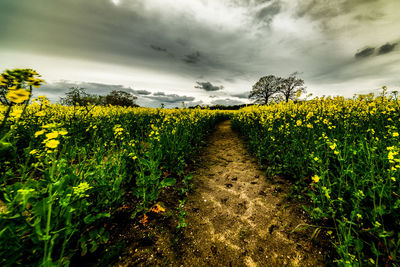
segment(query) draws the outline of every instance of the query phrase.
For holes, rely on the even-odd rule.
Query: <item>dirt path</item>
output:
[[[182,254],[182,265],[187,266],[281,266],[286,264],[297,266],[318,266],[323,265],[322,256],[320,251],[310,246],[309,238],[289,233],[298,225],[306,222],[299,216],[300,210],[284,199],[290,187],[284,180],[274,177],[274,182],[267,179],[259,168],[253,156],[248,153],[238,135],[231,130],[230,122],[226,121],[218,126],[216,131],[211,137],[208,146],[200,158],[199,166],[193,174],[194,192],[189,197],[186,206],[188,228],[186,229]]]
[[[290,233],[297,226],[305,223],[305,217],[300,206],[289,202],[285,197],[290,189],[290,184],[278,177],[267,179],[259,167],[255,159],[245,148],[242,141],[235,132],[231,129],[229,120],[217,125],[216,130],[208,140],[208,146],[204,148],[194,167],[193,175],[194,191],[190,194],[184,207],[186,214],[185,220],[188,225],[180,234],[175,233],[176,224],[166,219],[152,230],[145,231],[139,229],[137,225],[127,230],[127,239],[131,246],[120,258],[120,262],[115,266],[279,266],[323,266],[323,257],[320,249],[311,246],[310,238],[312,231]]]

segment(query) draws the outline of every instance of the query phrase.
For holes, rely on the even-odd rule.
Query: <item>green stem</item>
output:
[[[53,201],[52,188],[53,184],[52,183],[56,164],[55,161],[54,156],[52,159],[52,165],[50,171],[50,182],[48,190],[49,197],[48,204],[48,208],[46,226],[46,231],[45,229],[46,236],[44,254],[44,260],[43,264],[47,266],[49,262],[51,259],[51,252],[52,254],[51,248],[49,251],[49,246],[50,238],[49,236],[51,224],[52,207]]]
[[[47,263],[50,257],[48,249],[49,241],[50,241],[49,236],[51,219],[52,207],[52,183],[50,183],[49,188],[49,199],[47,216],[46,229],[45,231],[46,235],[45,245],[44,252],[44,257],[43,261],[44,265],[47,265]]]
[[[30,99],[32,95],[32,87],[30,84],[29,97],[27,101],[26,99],[26,102],[24,106],[23,110],[20,117],[18,118],[17,123],[19,122],[19,121],[24,115],[26,111],[27,107],[29,104]]]

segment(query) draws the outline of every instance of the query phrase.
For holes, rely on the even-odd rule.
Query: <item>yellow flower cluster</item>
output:
[[[73,194],[77,196],[79,197],[77,198],[87,197],[89,196],[86,192],[92,188],[94,187],[90,186],[87,182],[81,182],[78,186],[74,187],[73,188]]]
[[[389,161],[389,162],[391,165],[390,171],[397,171],[397,169],[400,169],[400,158],[398,157],[400,152],[400,150],[398,147],[394,146],[389,146],[391,147],[387,147],[388,153],[387,158]],[[396,179],[391,179],[394,180]]]
[[[38,87],[45,81],[37,77],[41,76],[35,71],[30,69],[16,69],[12,70],[7,70],[0,75],[0,85],[5,91],[6,98],[12,103],[16,104],[20,104],[26,101],[30,98],[32,87]]]
[[[55,140],[60,136],[64,136],[68,134],[68,132],[67,131],[63,129],[59,130],[54,130],[54,129],[50,132],[46,133],[48,129],[51,129],[55,127],[57,125],[53,124],[49,124],[42,126],[42,130],[36,132],[35,135],[36,138],[44,134],[46,138],[41,142],[46,145],[44,146],[49,149],[56,149],[60,143],[60,141],[59,140]]]
[[[6,96],[8,100],[9,100],[14,103],[18,104],[22,103],[27,100],[28,100],[30,96],[30,92],[28,90],[22,89],[17,89],[13,90],[9,90]]]

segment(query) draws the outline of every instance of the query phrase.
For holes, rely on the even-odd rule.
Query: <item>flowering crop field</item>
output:
[[[283,103],[266,106],[256,106],[244,108],[233,116],[233,126],[248,138],[250,148],[256,155],[259,161],[266,166],[274,173],[280,173],[297,181],[297,193],[299,197],[307,197],[312,203],[308,209],[311,216],[319,225],[315,232],[324,229],[333,242],[338,254],[337,262],[341,264],[370,265],[398,264],[400,249],[400,147],[399,143],[400,111],[400,101],[392,97],[386,97],[385,92],[377,98],[372,95],[362,96],[350,100],[339,97],[318,99],[297,103]]]
[[[2,266],[19,264],[28,265],[39,265],[68,264],[74,254],[84,254],[95,251],[99,245],[106,243],[109,237],[103,223],[123,206],[127,192],[133,194],[136,200],[132,217],[141,217],[144,225],[147,219],[146,211],[164,209],[155,203],[162,188],[174,185],[183,175],[186,163],[199,146],[204,137],[225,114],[207,110],[134,108],[89,106],[83,107],[70,107],[50,104],[44,96],[33,99],[33,104],[28,104],[32,89],[32,82],[39,86],[41,81],[35,72],[0,76],[3,84],[14,84],[8,88],[7,98],[11,104],[1,106],[0,159],[0,261]]]
[[[128,209],[131,217],[146,225],[149,212],[162,212],[166,209],[158,203],[160,194],[167,187],[187,193],[190,186],[185,171],[188,162],[218,122],[231,117],[232,126],[247,139],[249,148],[267,170],[267,174],[278,174],[293,180],[293,196],[306,201],[304,206],[315,224],[305,226],[315,228],[314,236],[327,236],[338,251],[335,262],[341,265],[398,265],[400,248],[400,173],[400,102],[395,96],[387,97],[385,89],[381,96],[367,95],[351,99],[337,98],[317,98],[307,101],[245,107],[238,111],[216,111],[196,109],[170,109],[132,108],[112,106],[65,106],[50,103],[44,95],[31,100],[33,87],[39,87],[43,81],[34,70],[11,70],[0,75],[0,101],[0,176],[0,263],[5,266],[22,265],[46,266],[68,265],[74,256],[96,251],[98,247],[108,243],[110,238],[106,223],[122,210]],[[183,219],[178,227],[186,227]]]

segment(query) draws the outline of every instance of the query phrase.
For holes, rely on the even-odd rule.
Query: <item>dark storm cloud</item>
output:
[[[243,24],[236,22],[238,28],[230,28],[230,21],[220,27],[203,23],[193,18],[195,14],[176,14],[172,11],[161,14],[146,8],[145,1],[121,1],[119,6],[112,5],[111,0],[84,1],[80,0],[61,0],[57,1],[45,0],[30,1],[26,0],[0,0],[0,24],[9,26],[0,28],[1,43],[0,48],[11,48],[26,52],[50,54],[55,56],[77,58],[83,60],[105,62],[113,64],[141,67],[148,69],[164,71],[195,80],[201,77],[229,79],[235,81],[255,75],[265,66],[264,54],[263,50],[273,53],[270,49],[264,49],[264,36],[269,32],[259,32],[256,20],[263,19],[269,20],[281,11],[281,1],[237,1],[249,17]],[[25,42],[28,36],[30,42]],[[235,17],[231,20],[235,24]]]
[[[235,78],[231,77],[227,77],[229,78],[224,78],[224,81],[231,82],[229,83],[234,83],[235,82]]]
[[[264,4],[269,3],[272,1],[270,0],[231,0],[230,2],[235,5],[240,6],[248,6]]]
[[[377,12],[372,12],[368,14],[360,14],[356,15],[353,17],[356,21],[365,22],[372,22],[377,20],[383,17],[384,15],[383,13]]]
[[[190,102],[195,100],[195,97],[187,96],[182,96],[175,94],[166,94],[163,92],[156,92],[158,93],[155,93],[151,96],[146,96],[147,99],[149,99],[157,101],[161,103],[173,103]]]
[[[384,5],[382,0],[338,0],[334,1],[326,0],[299,0],[296,9],[297,9],[296,14],[298,18],[308,17],[317,22],[324,31],[340,31],[343,25],[334,20],[340,17],[341,18],[346,16],[350,17],[344,27],[348,27],[349,24],[366,23],[372,23],[384,17],[386,13],[380,9]]]
[[[197,52],[194,52],[190,54],[184,56],[183,61],[189,64],[195,64],[199,63],[202,57],[201,53],[199,51],[195,51]]]
[[[365,58],[374,55],[375,51],[376,50],[377,50],[377,54],[375,55],[381,55],[386,54],[391,52],[395,49],[398,44],[399,43],[387,43],[379,47],[379,49],[376,49],[372,47],[368,47],[363,49],[359,51],[355,54],[355,58]]]
[[[167,55],[172,58],[175,58],[174,54],[173,54],[170,52],[169,52],[167,48],[162,47],[155,45],[150,45],[150,48],[158,52],[163,53],[166,55]]]
[[[156,92],[152,94],[155,96],[165,96],[165,92]]]
[[[180,73],[181,76],[194,78],[204,75],[211,75],[218,76],[223,72],[224,76],[242,74],[244,69],[239,60],[228,60],[237,48],[244,49],[245,39],[227,51],[222,45],[240,37],[241,32],[224,32],[196,21],[186,14],[165,12],[166,16],[162,16],[156,11],[147,9],[145,1],[122,1],[116,6],[109,0],[84,1],[80,0],[39,0],[35,1],[23,0],[18,1],[10,0],[0,0],[0,24],[8,27],[0,27],[0,35],[3,39],[0,43],[0,48],[10,48],[32,53],[43,53],[56,56],[76,58],[92,61],[97,61],[129,66],[133,65],[158,70],[166,70],[171,73]]]
[[[379,48],[378,53],[380,55],[388,53],[393,51],[398,44],[399,43],[394,43],[392,44],[388,43],[384,45],[383,45]]]
[[[156,51],[163,52],[167,52],[167,50],[168,49],[164,48],[154,45],[150,45],[151,48]]]
[[[198,85],[194,87],[200,89],[207,91],[218,91],[223,89],[225,87],[221,86],[216,86],[212,84],[209,82],[196,82]]]
[[[255,26],[270,26],[274,18],[279,14],[283,12],[283,8],[284,4],[282,0],[230,0],[231,4],[235,6],[241,7],[247,9],[252,21]]]
[[[244,99],[247,99],[250,93],[251,92],[245,92],[237,94],[232,94],[232,96]]]
[[[297,8],[297,16],[301,17],[305,16],[309,16],[315,19],[328,19],[353,12],[355,8],[364,5],[380,2],[382,0],[340,0],[336,1],[324,0],[304,0],[298,1]],[[369,18],[372,18],[371,13]],[[378,18],[379,16],[375,17]]]
[[[133,94],[138,95],[150,95],[151,93],[150,91],[144,90],[135,90],[131,89],[131,92],[132,90]]]
[[[255,18],[260,21],[265,23],[270,24],[275,16],[280,13],[282,9],[282,5],[281,1],[275,1],[260,10],[255,14]]]
[[[371,47],[366,47],[368,48],[365,48],[355,54],[355,57],[358,58],[363,58],[371,56],[375,52],[375,48]]]
[[[227,99],[219,99],[211,101],[211,104],[214,105],[222,105],[226,106],[237,105],[244,104],[244,102],[233,99],[225,98]]]

